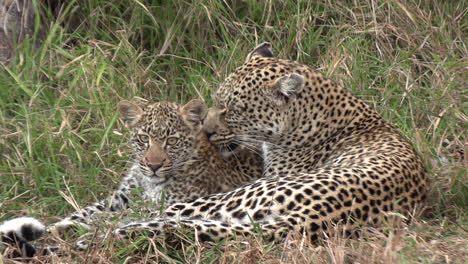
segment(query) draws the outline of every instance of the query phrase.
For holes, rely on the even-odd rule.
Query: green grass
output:
[[[118,182],[120,173],[124,172],[130,153],[126,130],[117,119],[115,106],[120,100],[141,97],[151,101],[169,100],[181,103],[200,96],[210,104],[210,94],[230,71],[242,63],[247,53],[259,42],[272,42],[277,56],[304,62],[319,69],[365,100],[396,126],[413,142],[430,170],[433,182],[427,213],[409,226],[395,226],[388,236],[370,235],[367,240],[345,240],[336,235],[320,247],[303,244],[292,238],[283,243],[270,244],[253,237],[243,244],[240,239],[209,248],[193,243],[173,250],[161,240],[154,251],[151,242],[146,242],[147,248],[155,254],[146,256],[123,246],[115,247],[109,243],[104,250],[85,253],[72,251],[72,260],[95,262],[99,257],[114,262],[133,254],[138,261],[221,263],[320,263],[357,261],[361,263],[464,263],[468,256],[466,247],[468,223],[467,128],[468,7],[464,1],[364,1],[231,1],[212,0],[206,1],[120,1],[86,0],[71,1],[54,23],[41,23],[50,30],[41,48],[35,50],[32,39],[17,47],[16,55],[0,72],[0,221],[19,215],[34,215],[49,222],[73,210],[60,193],[73,197],[81,206],[107,195]]]

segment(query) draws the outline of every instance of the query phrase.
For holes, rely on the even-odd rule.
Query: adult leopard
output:
[[[151,104],[142,107],[127,101],[123,101],[117,105],[123,122],[131,129],[131,143],[135,158],[130,169],[123,178],[117,190],[108,198],[73,213],[48,228],[50,230],[68,228],[75,225],[80,225],[90,230],[96,222],[96,216],[106,212],[115,212],[127,207],[131,201],[137,188],[141,188],[139,199],[151,201],[157,204],[154,208],[159,208],[161,204],[168,205],[178,202],[188,201],[211,194],[229,191],[241,185],[255,180],[261,177],[261,158],[252,150],[242,149],[230,157],[222,158],[216,147],[210,143],[202,129],[202,123],[207,111],[205,104],[199,100],[193,100],[183,106],[175,103],[163,102]],[[20,249],[23,255],[30,256],[35,254],[36,250],[29,242],[39,239],[45,231],[45,226],[38,220],[28,217],[23,217],[10,220],[0,226],[1,240]],[[57,249],[51,247],[47,249]]]
[[[230,192],[203,197],[191,202],[175,204],[166,209],[167,217],[129,223],[116,230],[117,234],[125,238],[134,230],[148,230],[159,234],[181,226],[195,229],[200,240],[216,241],[234,234],[248,235],[261,227],[263,235],[277,239],[290,232],[297,232],[314,241],[329,228],[330,224],[341,224],[348,232],[354,230],[356,226],[369,223],[378,224],[391,212],[407,213],[425,200],[429,186],[426,169],[410,143],[400,135],[392,125],[385,121],[371,108],[344,88],[308,66],[297,62],[274,57],[270,43],[263,43],[254,49],[248,56],[244,64],[229,75],[214,94],[214,106],[205,121],[205,129],[209,139],[220,147],[239,143],[247,145],[261,145],[264,161],[264,177],[251,184],[245,185]]]

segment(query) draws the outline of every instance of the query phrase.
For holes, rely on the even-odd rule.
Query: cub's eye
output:
[[[168,146],[169,145],[173,145],[177,144],[178,140],[178,138],[174,137],[169,137],[166,142]]]
[[[140,142],[144,143],[148,143],[149,141],[149,136],[147,135],[141,135],[143,134],[137,136],[137,137]]]

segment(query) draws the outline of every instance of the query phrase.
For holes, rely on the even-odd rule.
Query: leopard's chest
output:
[[[162,195],[162,194],[168,192],[167,187],[165,182],[163,182],[147,177],[140,173],[136,173],[136,180],[138,181],[138,185],[141,189],[141,198],[146,201],[150,201],[154,203],[158,203],[161,201]]]
[[[165,188],[164,188],[160,185],[155,185],[153,186],[149,186],[143,187],[144,191],[143,192],[143,196],[145,200],[149,200],[153,202],[154,203],[159,203],[160,201],[163,197],[162,196],[163,192],[165,192]]]

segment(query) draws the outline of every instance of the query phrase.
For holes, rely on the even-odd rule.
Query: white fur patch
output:
[[[40,236],[33,239],[38,239],[42,234],[45,230],[45,227],[43,223],[42,223],[38,220],[32,217],[18,217],[20,218],[15,218],[4,222],[4,223],[0,225],[0,234],[6,234],[10,232],[14,232],[18,239],[20,239],[24,241],[28,240],[23,236],[22,231],[22,227],[26,225],[30,226],[34,229],[34,233],[39,235]]]
[[[235,152],[231,151],[222,151],[224,150],[220,151],[220,153],[221,157],[225,160],[229,159]]]
[[[266,172],[270,164],[269,159],[269,147],[267,142],[263,142],[261,147],[262,151],[263,165],[263,175],[261,176],[265,176],[265,172]]]

